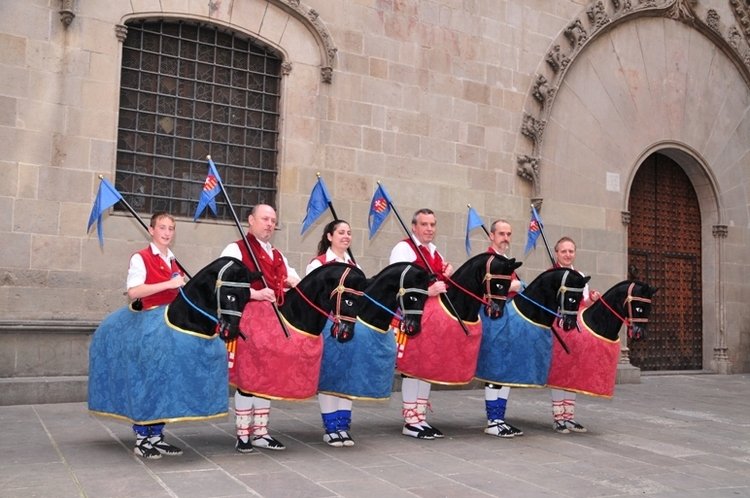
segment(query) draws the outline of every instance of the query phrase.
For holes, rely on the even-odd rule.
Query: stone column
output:
[[[640,369],[634,366],[630,363],[627,333],[621,332],[620,336],[621,346],[620,357],[618,362],[616,379],[616,383],[622,384],[631,383],[640,383]],[[621,220],[626,229],[630,222],[631,213],[624,210],[621,214]],[[627,252],[628,245],[627,235],[625,237],[625,247]],[[627,230],[624,232],[627,234]]]
[[[727,355],[726,334],[726,319],[724,295],[724,288],[722,275],[723,251],[724,241],[727,237],[728,231],[727,225],[713,225],[712,232],[715,242],[715,262],[716,272],[714,297],[717,316],[715,321],[718,325],[718,329],[711,363],[711,368],[715,373],[722,374],[731,374],[731,363]]]

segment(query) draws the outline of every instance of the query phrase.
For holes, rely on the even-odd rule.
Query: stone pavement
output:
[[[233,451],[233,421],[230,417],[213,422],[168,425],[168,440],[186,449],[184,455],[147,461],[133,455],[133,434],[126,423],[89,416],[84,403],[0,406],[0,497],[178,497],[191,498],[255,496],[272,497],[501,497],[569,496],[750,497],[750,375],[643,375],[641,384],[619,385],[612,401],[578,395],[577,419],[589,428],[589,433],[561,435],[552,432],[549,390],[513,389],[507,419],[524,430],[525,436],[500,440],[483,434],[483,390],[433,391],[431,421],[447,434],[444,440],[422,441],[400,436],[400,393],[387,402],[355,402],[353,435],[357,445],[351,448],[331,448],[324,444],[316,401],[275,402],[271,415],[271,432],[289,446],[285,452],[256,451],[245,456]]]

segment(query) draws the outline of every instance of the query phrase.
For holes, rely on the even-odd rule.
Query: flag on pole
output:
[[[543,228],[543,224],[534,206],[531,204],[531,217],[528,230],[527,241],[525,248],[525,254],[527,254],[532,248],[535,249],[537,240]]]
[[[482,227],[483,223],[482,219],[473,207],[469,206],[468,209],[468,213],[466,229],[465,244],[467,255],[470,255],[471,251],[470,232],[476,228]]]
[[[372,198],[368,218],[369,236],[370,240],[375,234],[388,216],[391,210],[392,202],[388,194],[382,185],[379,184]]]
[[[312,190],[307,204],[306,213],[302,223],[301,234],[304,234],[310,227],[327,209],[331,200],[330,196],[324,183],[322,178],[318,176],[318,179]]]
[[[205,209],[208,206],[215,216],[217,213],[215,199],[221,191],[220,185],[222,181],[214,163],[210,157],[208,157],[208,173],[203,186],[198,205],[194,217],[194,221],[198,219]]]
[[[121,195],[117,190],[109,181],[102,177],[100,183],[97,195],[95,199],[89,219],[87,229],[87,234],[90,230],[95,221],[97,224],[97,231],[100,247],[103,247],[103,238],[102,215],[104,212],[122,199]]]

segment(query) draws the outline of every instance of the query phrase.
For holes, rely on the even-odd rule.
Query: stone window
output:
[[[129,22],[123,46],[117,152],[116,187],[136,211],[149,214],[163,209],[177,216],[193,217],[207,172],[207,155],[211,155],[237,213],[242,216],[247,208],[260,202],[275,205],[277,186],[277,149],[282,59],[269,49],[244,36],[208,25],[160,20]],[[220,195],[217,199],[218,219],[231,219],[231,213]],[[212,216],[207,208],[203,217]]]

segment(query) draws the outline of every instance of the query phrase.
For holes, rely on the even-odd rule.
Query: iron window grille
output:
[[[277,150],[282,59],[253,40],[207,25],[159,20],[130,22],[123,48],[117,154],[116,188],[137,212],[150,213],[163,210],[177,216],[193,217],[208,169],[206,156],[210,154],[215,163],[232,203],[239,215],[257,203],[275,204],[277,189]],[[231,219],[231,213],[220,195],[216,200],[218,220]],[[203,217],[211,216],[207,208]]]

